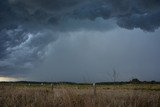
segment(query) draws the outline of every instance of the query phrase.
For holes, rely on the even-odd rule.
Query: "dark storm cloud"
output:
[[[105,19],[115,18],[117,20],[117,24],[121,27],[123,27],[129,29],[137,28],[141,28],[142,30],[153,31],[159,27],[160,25],[160,16],[159,18],[160,12],[160,1],[158,0],[152,0],[154,1],[148,0],[103,0],[96,0],[98,1],[87,3],[89,4],[84,5],[80,8],[73,11],[73,15],[77,18],[85,19],[86,18],[93,20],[97,18],[97,17],[101,17]]]
[[[92,30],[108,30],[112,29],[115,21],[116,21],[117,25],[124,28],[130,29],[139,28],[146,31],[155,31],[160,25],[160,0],[0,0],[0,72],[4,72],[6,71],[5,75],[10,74],[14,71],[23,71],[22,68],[27,68],[31,68],[33,62],[37,62],[45,57],[46,53],[46,50],[50,43],[54,42],[57,38],[60,32],[67,32],[81,29]],[[112,21],[109,23],[107,22]]]
[[[116,19],[119,26],[130,29],[133,28],[140,28],[144,30],[151,31],[153,31],[158,28],[160,24],[159,25],[160,16],[159,18],[160,6],[160,1],[158,0],[120,0],[122,1],[116,0],[68,0],[70,1],[62,0],[5,0],[1,0],[0,8],[1,16],[1,28],[8,27],[14,27],[18,24],[30,25],[40,27],[40,25],[53,25],[61,24],[62,20],[67,20],[67,18],[86,19],[94,20],[99,17],[101,17],[105,19],[109,19],[112,18]],[[155,20],[152,19],[154,18]]]
[[[27,68],[32,68],[32,63],[35,62],[41,61],[46,54],[46,49],[49,43],[55,41],[57,38],[57,36],[51,31],[46,30],[40,31],[37,33],[30,33],[26,32],[20,28],[16,28],[18,29],[2,31],[0,42],[1,44],[1,54],[0,67],[0,71],[4,74],[13,74],[10,72],[14,72],[14,71],[23,73],[25,73],[21,71],[26,71]],[[3,73],[4,72],[6,73]]]
[[[122,80],[127,81],[133,78],[137,78],[141,80],[154,80],[159,81],[160,68],[159,63],[160,65],[160,48],[159,50],[160,43],[160,39],[159,32],[160,34],[160,29],[154,33],[146,33],[139,29],[132,30],[134,31],[118,28],[111,31],[102,32],[92,31],[78,31],[69,33],[70,36],[66,36],[67,34],[65,33],[59,38],[54,47],[51,51],[49,56],[47,57],[45,61],[41,63],[38,67],[34,68],[29,75],[30,79],[44,81],[69,81],[84,82],[107,81],[113,81],[113,69],[114,67],[118,75],[117,80],[121,81]],[[50,46],[53,47],[53,45]]]
[[[159,19],[160,21],[160,11],[158,11],[154,13],[147,13],[143,15],[140,15],[136,14],[125,18],[121,18],[118,20],[118,24],[121,28],[122,27],[129,29],[140,28],[144,30],[150,31],[154,31],[155,29],[159,28],[160,23]]]

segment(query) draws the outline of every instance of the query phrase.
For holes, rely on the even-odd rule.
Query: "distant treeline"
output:
[[[48,84],[59,85],[63,85],[65,84],[68,85],[66,84],[71,85],[90,85],[93,83],[83,83],[69,82],[46,82],[32,81],[8,81],[10,82],[6,81],[4,81],[0,82],[1,83],[9,83],[22,84],[38,84],[45,85],[43,84],[50,85]]]
[[[61,84],[66,85],[64,84],[68,85],[66,84],[71,85],[91,85],[94,83],[84,83],[86,82],[82,83],[70,82],[43,82],[29,81],[17,81],[13,82],[0,82],[1,83],[10,83],[25,84],[41,84],[42,85],[47,84],[45,85],[49,84],[58,85],[63,85]],[[129,81],[123,82],[125,81],[117,82],[97,82],[94,84],[101,85],[110,85],[114,84],[118,85],[129,84],[160,84],[160,82],[158,81],[140,81],[137,79],[131,79],[133,80]]]
[[[160,82],[152,81],[146,81],[134,82],[131,81],[127,82],[99,82],[95,84],[104,85],[110,85],[114,84],[118,85],[129,84],[160,84]]]

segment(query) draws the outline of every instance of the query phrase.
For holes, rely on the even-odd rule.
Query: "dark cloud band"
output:
[[[41,25],[52,25],[54,26],[61,23],[61,19],[62,20],[67,17],[71,18],[82,19],[87,19],[94,20],[99,17],[106,19],[116,18],[118,24],[120,27],[129,28],[140,28],[144,30],[151,31],[153,31],[159,27],[160,17],[159,18],[160,5],[160,1],[158,0],[120,0],[122,1],[116,0],[81,0],[83,1],[76,0],[72,0],[68,1],[64,0],[5,0],[1,0],[0,9],[1,16],[0,20],[1,24],[0,28],[12,28],[16,26],[17,24],[32,25],[40,26]],[[152,19],[154,18],[155,20]]]

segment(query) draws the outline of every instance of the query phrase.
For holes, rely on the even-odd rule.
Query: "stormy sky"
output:
[[[160,0],[0,0],[0,77],[15,78],[21,80],[48,81],[63,81],[84,82],[113,81],[113,71],[116,71],[116,81],[126,81],[135,78],[148,81],[153,80],[160,81],[160,36]]]

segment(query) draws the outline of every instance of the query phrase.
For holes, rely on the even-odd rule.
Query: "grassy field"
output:
[[[135,84],[113,85],[96,85],[96,89],[94,92],[94,89],[92,85],[55,85],[51,86],[50,84],[46,85],[34,84],[5,84],[0,83],[0,107],[160,107],[160,85],[158,84]]]

